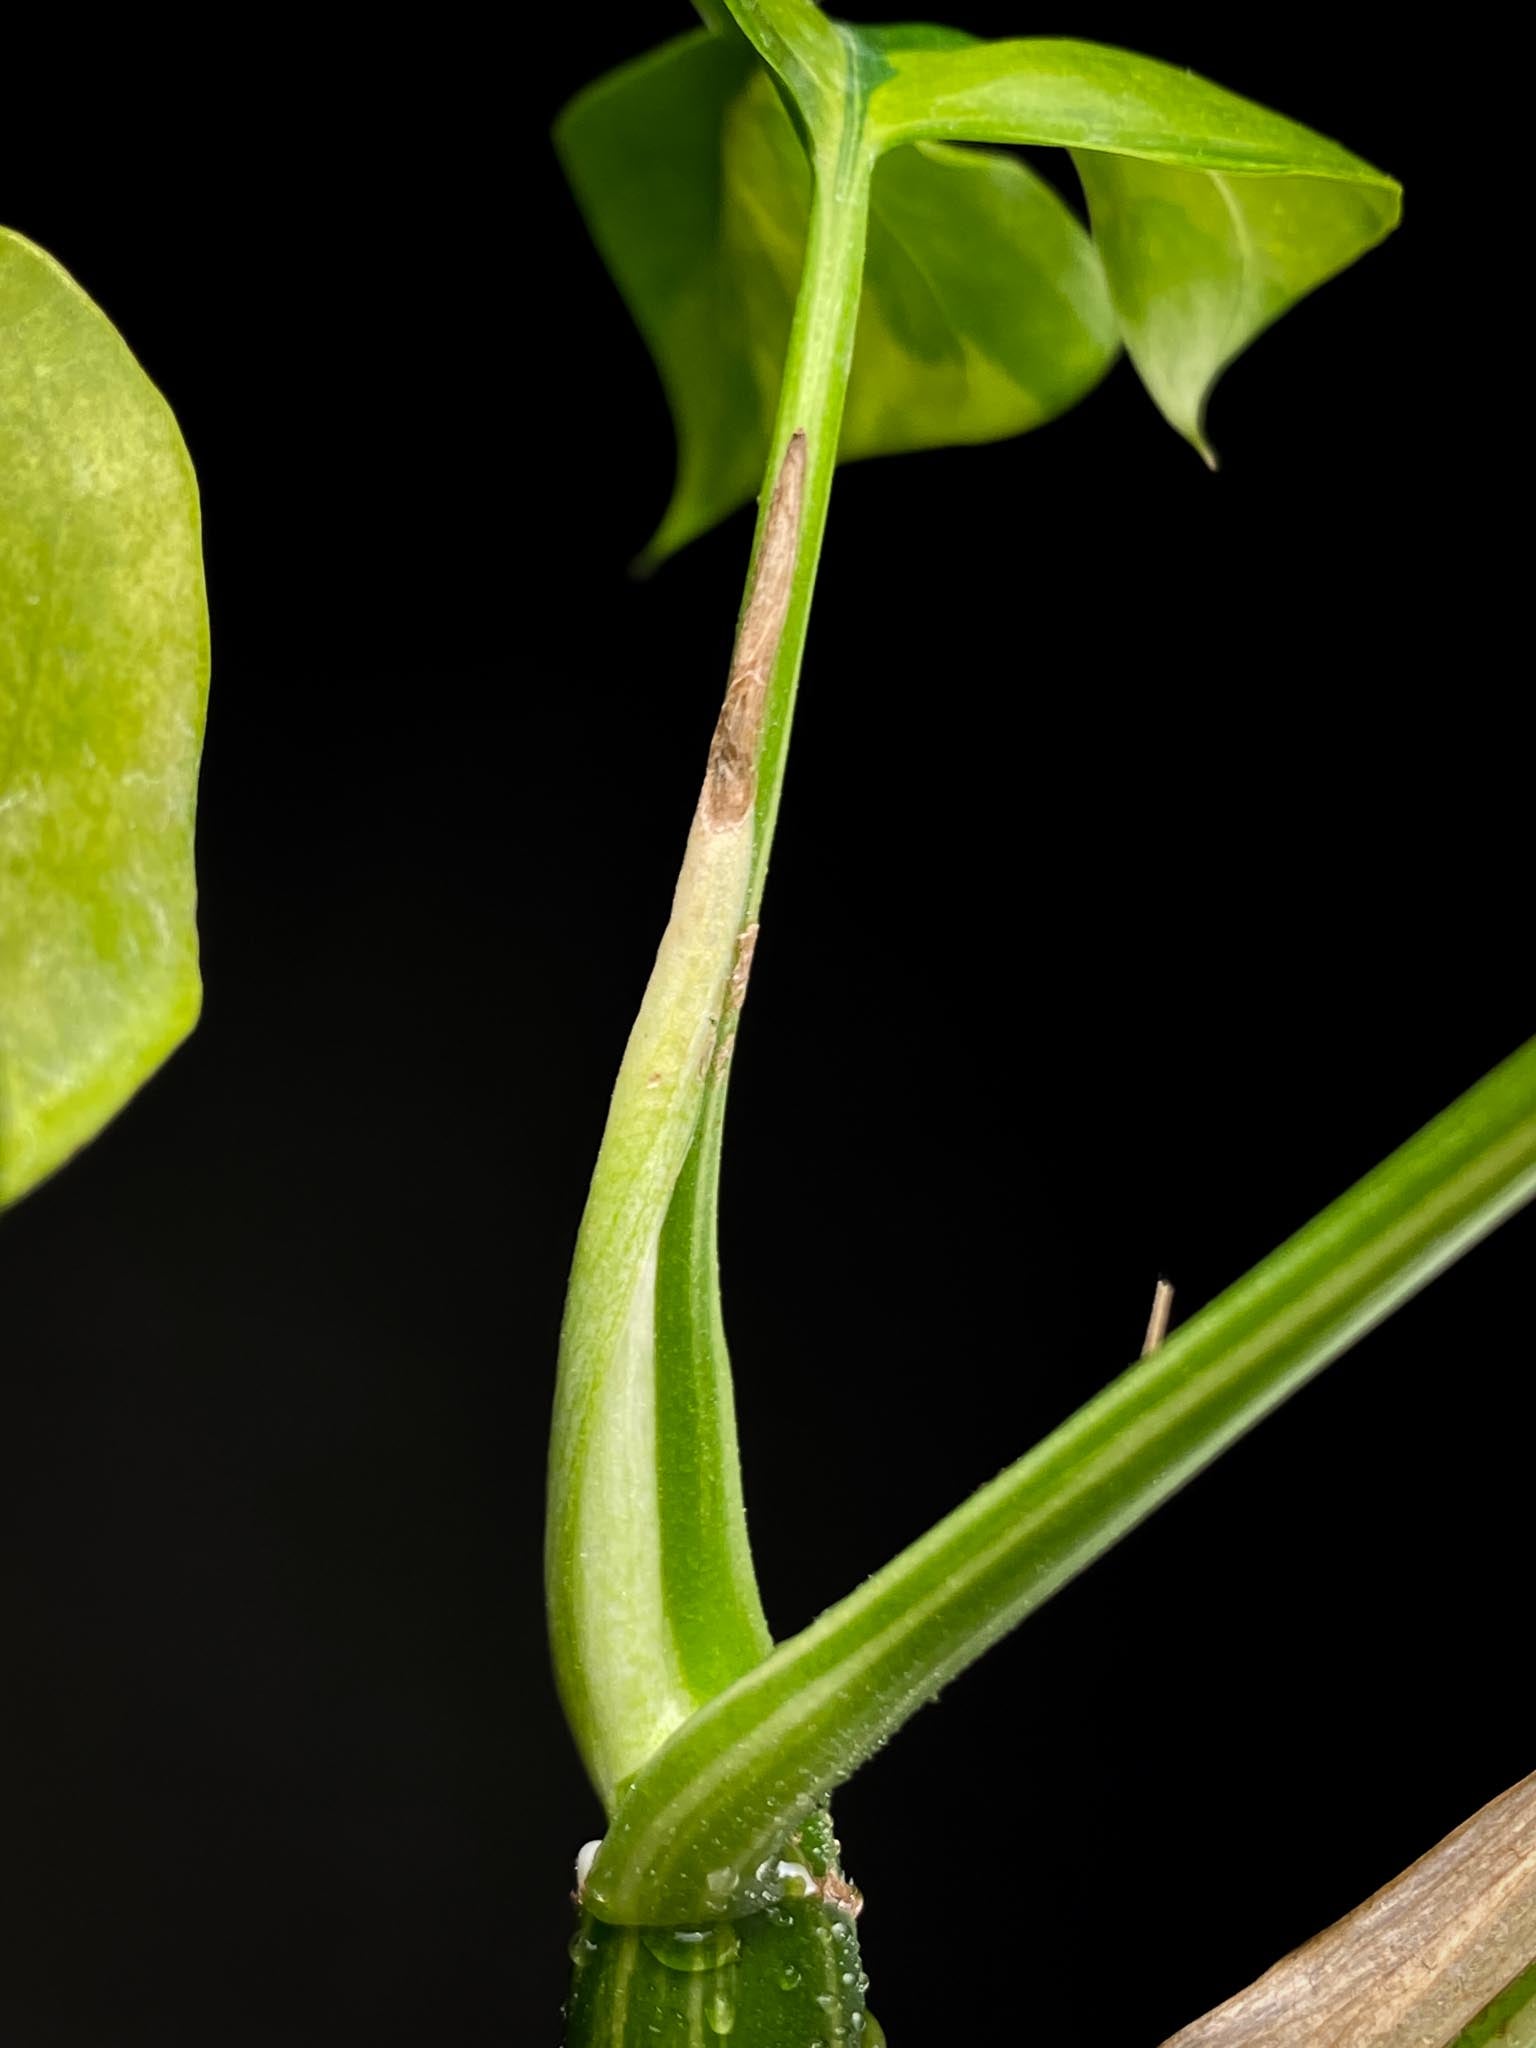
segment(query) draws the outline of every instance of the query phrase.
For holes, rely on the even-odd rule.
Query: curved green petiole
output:
[[[553,1652],[566,1710],[598,1792],[611,1804],[616,1788],[697,1705],[765,1653],[769,1642],[746,1544],[729,1388],[719,1336],[712,1242],[668,1221],[704,1106],[707,1078],[722,1070],[750,969],[756,926],[748,922],[759,736],[768,686],[789,606],[804,510],[806,439],[794,436],[781,468],[666,932],[621,1068],[576,1250],[564,1324],[550,1469],[547,1573]]]

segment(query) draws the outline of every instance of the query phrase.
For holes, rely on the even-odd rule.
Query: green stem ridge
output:
[[[591,1909],[612,1921],[685,1919],[720,1906],[720,1887],[707,1885],[705,1864],[744,1873],[947,1682],[1305,1382],[1536,1193],[1536,1040],[1531,1041],[1285,1245],[1015,1464],[858,1589],[699,1711],[637,1775],[588,1882]]]
[[[756,564],[768,543],[773,496],[769,488],[799,447],[803,462],[797,541],[772,656],[764,665],[764,694],[755,742],[755,791],[751,862],[742,927],[695,1132],[663,1224],[657,1292],[657,1376],[671,1380],[698,1425],[663,1448],[662,1545],[675,1556],[674,1584],[690,1583],[701,1622],[694,1672],[707,1698],[755,1666],[771,1645],[765,1631],[714,1627],[717,1541],[709,1540],[708,1523],[740,1530],[743,1556],[746,1550],[729,1356],[719,1303],[718,1208],[723,1128],[731,1059],[758,933],[758,918],[781,797],[788,742],[831,488],[859,299],[872,160],[838,150],[819,165],[814,187],[804,279],[791,338],[754,550]],[[698,1455],[705,1433],[714,1446],[713,1456]],[[754,1583],[750,1601],[760,1618]]]
[[[622,1783],[709,1697],[758,1663],[769,1647],[745,1532],[729,1365],[718,1305],[716,1226],[721,1130],[730,1055],[745,991],[833,472],[859,298],[871,162],[838,130],[817,159],[807,255],[732,671],[668,929],[621,1070],[573,1262],[552,1437],[547,1562],[552,1645],[563,1702],[595,1785],[611,1811]]]
[[[730,1367],[719,1307],[717,1235],[721,1152],[731,1055],[745,993],[777,818],[816,573],[826,522],[858,307],[872,160],[836,148],[816,167],[805,272],[790,343],[767,475],[776,477],[797,433],[804,435],[806,454],[799,541],[783,624],[767,685],[756,765],[755,817],[741,946],[694,1137],[664,1226],[658,1314],[673,1339],[662,1355],[686,1350],[699,1401],[711,1401],[722,1419],[730,1413]],[[739,1456],[722,1425],[720,1462],[739,1501]],[[766,483],[754,554],[762,547],[770,498]],[[727,1682],[751,1667],[743,1663],[720,1678]],[[689,1541],[686,1521],[678,1521],[679,1541]]]
[[[769,690],[758,765],[757,819],[747,903],[749,921],[759,913],[781,798],[785,760],[829,504],[858,313],[874,156],[852,121],[832,146],[817,153],[803,283],[793,323],[767,477],[774,478],[795,430],[805,431],[808,443],[804,512],[800,546],[782,639]]]

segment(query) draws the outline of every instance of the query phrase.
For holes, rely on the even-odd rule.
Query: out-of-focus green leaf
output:
[[[17,235],[0,230],[0,1204],[22,1195],[95,1134],[192,1027],[199,1005],[192,819],[209,671],[196,483],[173,416],[108,321],[51,258]]]
[[[673,499],[648,551],[657,561],[708,527],[757,489],[765,446],[764,403],[727,236],[730,223],[723,190],[722,133],[725,110],[747,85],[756,63],[744,43],[693,32],[596,81],[566,107],[554,131],[560,157],[594,240],[646,341],[663,380],[677,431],[677,471]]]
[[[659,366],[677,425],[679,453],[675,496],[648,553],[658,561],[749,499],[759,487],[801,274],[810,190],[810,166],[770,79],[739,40],[694,33],[600,81],[568,107],[556,132],[563,160],[592,232]],[[1101,377],[1118,350],[1115,316],[1090,238],[1058,196],[1015,158],[931,145],[893,152],[874,173],[863,297],[839,452],[843,460],[1020,434],[1074,405]]]
[[[894,151],[879,164],[872,183],[868,269],[840,452],[846,457],[989,440],[1024,432],[1068,410],[1093,388],[1119,353],[1115,317],[1091,240],[1055,193],[1016,159],[1001,154],[932,144]]]
[[[863,124],[863,146],[889,153],[874,176],[865,291],[840,451],[844,458],[1004,437],[1055,416],[1089,391],[1115,352],[1103,276],[1106,271],[1118,328],[1150,394],[1172,424],[1210,460],[1203,412],[1219,374],[1278,315],[1389,234],[1401,211],[1397,183],[1326,138],[1182,70],[1114,48],[1049,38],[980,44],[952,30],[844,28],[859,103],[843,117]],[[593,234],[658,362],[678,428],[679,454],[675,493],[648,555],[658,561],[752,496],[765,456],[803,254],[810,170],[787,113],[742,35],[698,32],[612,74],[574,100],[557,128],[563,158]],[[789,8],[794,38],[777,20],[782,8],[735,9],[810,118],[831,92],[815,8]],[[1098,249],[1090,248],[1070,211],[1018,161],[943,146],[955,140],[1062,145],[1072,151],[1086,190]]]
[[[869,28],[857,32],[868,48],[868,122],[882,147],[927,138],[1025,142],[1098,150],[1212,170],[1369,181],[1391,187],[1393,181],[1341,146],[1276,113],[1182,69],[1136,53],[1088,42],[1047,37],[986,41]]]
[[[883,145],[937,137],[1065,146],[1071,150],[1087,192],[1095,235],[1127,347],[1153,399],[1172,424],[1210,459],[1203,421],[1206,399],[1221,370],[1286,309],[1384,238],[1400,218],[1400,188],[1373,166],[1306,128],[1175,67],[1117,49],[1054,38],[916,48],[879,31],[868,31],[869,65],[885,72],[870,94],[867,119]]]
[[[1163,415],[1215,466],[1204,426],[1205,402],[1222,370],[1291,305],[1381,240],[1396,223],[1399,197],[1384,186],[1304,177],[1276,178],[1197,171],[1078,150],[1074,155],[1088,196],[1097,242],[1108,271],[1127,347]]]
[[[1292,1239],[968,1502],[693,1716],[634,1777],[588,1880],[587,1903],[615,1923],[688,1922],[750,1903],[750,1873],[829,1789],[844,1780],[945,1684],[1318,1371],[1536,1193],[1536,1043],[1534,1039]]]

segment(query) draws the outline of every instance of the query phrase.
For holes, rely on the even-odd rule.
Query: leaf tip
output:
[[[707,530],[714,521],[700,516],[680,485],[674,493],[654,532],[629,564],[629,574],[638,580],[646,580]]]
[[[1208,389],[1194,411],[1181,417],[1178,412],[1157,401],[1167,420],[1196,452],[1209,472],[1218,473],[1221,466],[1220,459],[1206,432],[1206,400],[1209,396]]]

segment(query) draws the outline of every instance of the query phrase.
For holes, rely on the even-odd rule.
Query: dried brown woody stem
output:
[[[1163,2048],[1415,2048],[1445,2048],[1536,1956],[1536,1777],[1534,1773],[1467,1821],[1412,1867],[1345,1918],[1285,1959],[1245,1991],[1177,2034]]]

